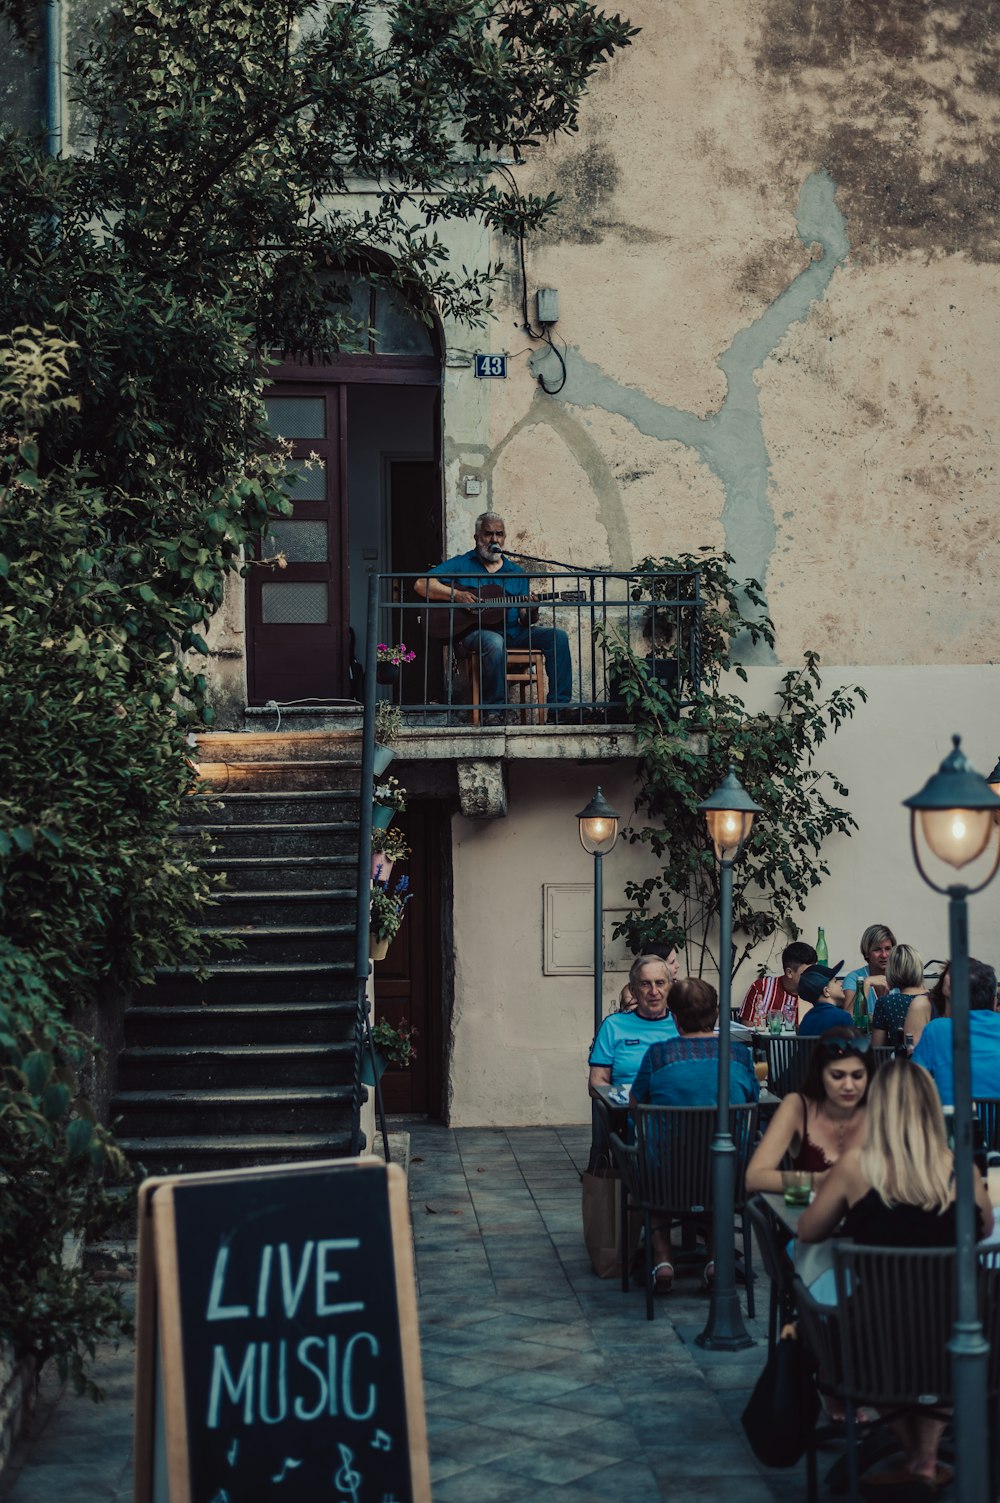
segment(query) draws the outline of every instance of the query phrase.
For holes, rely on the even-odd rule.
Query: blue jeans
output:
[[[483,704],[504,704],[507,698],[506,675],[506,648],[540,650],[543,655],[548,684],[547,703],[557,706],[569,703],[572,691],[572,671],[569,644],[566,632],[559,628],[537,626],[526,627],[518,626],[507,629],[506,638],[499,632],[482,629],[472,631],[463,637],[460,644],[461,656],[467,656],[471,651],[479,654],[480,697]]]

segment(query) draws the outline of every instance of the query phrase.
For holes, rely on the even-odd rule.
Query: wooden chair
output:
[[[716,1122],[716,1108],[639,1105],[632,1108],[637,1141],[628,1147],[612,1136],[612,1146],[631,1204],[643,1211],[646,1269],[646,1319],[653,1320],[652,1217],[669,1226],[712,1222],[712,1195],[710,1150]],[[748,1316],[754,1317],[752,1243],[746,1206],[745,1172],[757,1135],[757,1104],[730,1106],[729,1124],[736,1150],[735,1212],[741,1219]]]
[[[547,688],[543,653],[538,649],[510,649],[506,653],[506,699],[511,705],[517,700],[521,706],[519,713],[522,724],[543,724],[545,719],[545,699]],[[479,654],[471,651],[465,659],[472,725],[479,726],[481,722],[481,671]]]

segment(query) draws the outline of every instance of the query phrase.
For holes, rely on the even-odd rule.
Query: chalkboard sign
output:
[[[319,1503],[431,1503],[406,1182],[400,1167],[368,1159],[148,1180],[140,1192],[135,1503]]]

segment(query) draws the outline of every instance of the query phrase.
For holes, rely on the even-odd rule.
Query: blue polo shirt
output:
[[[675,1020],[669,1012],[662,1019],[647,1019],[634,1012],[612,1014],[605,1018],[593,1043],[588,1064],[611,1067],[611,1083],[615,1086],[631,1086],[647,1051],[654,1043],[675,1039],[678,1035]]]
[[[517,565],[504,558],[498,570],[489,570],[478,557],[475,548],[467,552],[453,557],[437,565],[428,572],[430,576],[445,579],[459,588],[477,591],[485,584],[495,584],[507,594],[514,597],[526,597],[530,592],[528,577]],[[507,614],[507,628],[512,631],[518,625],[516,605]]]
[[[839,1027],[854,1028],[854,1021],[852,1015],[828,1001],[821,1000],[814,1004],[810,1011],[806,1013],[798,1027],[797,1032],[799,1037],[816,1037],[830,1029]]]

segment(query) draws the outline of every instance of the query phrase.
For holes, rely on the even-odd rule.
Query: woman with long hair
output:
[[[800,1242],[820,1242],[830,1237],[843,1221],[841,1234],[862,1245],[907,1248],[943,1248],[955,1245],[954,1175],[941,1104],[930,1074],[904,1057],[890,1060],[876,1075],[869,1090],[864,1142],[845,1153],[825,1180],[812,1204],[801,1214],[796,1230]],[[949,1475],[937,1462],[937,1451],[944,1422],[915,1410],[902,1413],[891,1423],[907,1454],[902,1476],[886,1475],[885,1480],[923,1479],[938,1487]],[[978,1173],[975,1178],[979,1238],[992,1223],[992,1210],[986,1187]]]
[[[785,1095],[747,1169],[746,1184],[748,1191],[780,1192],[782,1188],[781,1164],[788,1153],[796,1168],[810,1171],[818,1185],[848,1149],[861,1145],[864,1134],[866,1095],[874,1067],[869,1038],[853,1029],[834,1028],[819,1037],[800,1091]]]

